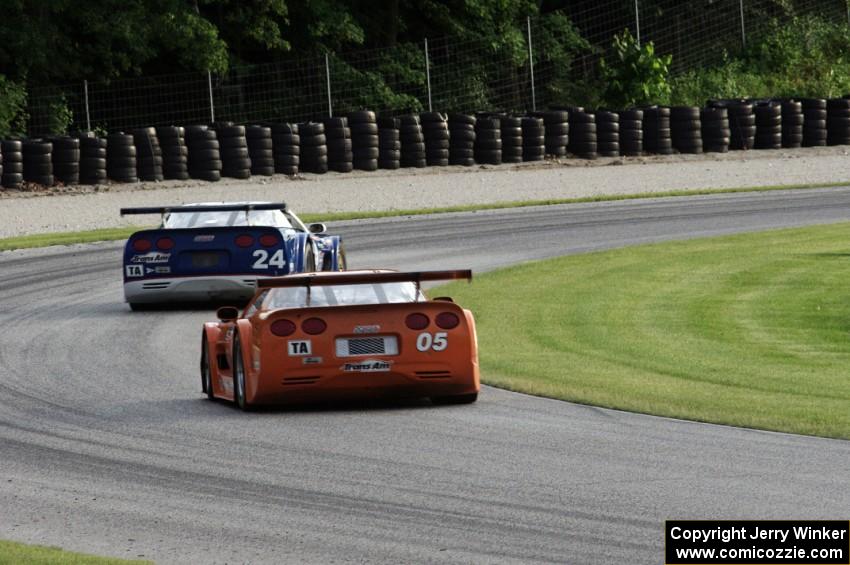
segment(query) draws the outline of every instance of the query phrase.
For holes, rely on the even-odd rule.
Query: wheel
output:
[[[434,405],[451,405],[470,404],[476,402],[479,393],[472,393],[470,394],[448,396],[432,397],[431,400]]]
[[[206,393],[208,399],[212,400],[214,399],[213,388],[211,380],[211,371],[209,359],[209,350],[206,335],[202,336],[202,348],[200,364],[202,388],[202,392]]]
[[[315,272],[316,266],[315,253],[313,249],[313,244],[308,241],[306,245],[304,265],[303,272]]]
[[[341,243],[338,249],[337,254],[338,260],[337,258],[338,271],[343,271],[347,270],[347,263],[344,248]],[[331,254],[324,254],[322,262],[322,271],[332,271],[333,261]]]
[[[244,411],[250,411],[251,408],[246,399],[246,380],[244,366],[241,350],[240,340],[237,333],[233,343],[233,374],[234,402],[238,408]]]

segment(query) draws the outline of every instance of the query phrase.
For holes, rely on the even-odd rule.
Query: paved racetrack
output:
[[[389,405],[240,413],[224,402],[208,402],[199,392],[198,364],[200,325],[212,315],[203,311],[131,312],[121,301],[119,243],[0,253],[0,537],[102,554],[153,559],[163,563],[400,563],[423,562],[476,563],[662,563],[664,518],[846,518],[850,502],[850,443],[692,423],[588,407],[485,388],[478,403],[470,406]],[[605,203],[342,223],[352,266],[488,269],[530,259],[645,242],[850,219],[850,188]]]

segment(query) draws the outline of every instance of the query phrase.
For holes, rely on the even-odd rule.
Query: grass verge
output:
[[[850,439],[850,382],[846,376],[850,360],[850,224],[841,224],[641,246],[530,263],[479,276],[472,285],[454,283],[440,289],[476,313],[483,373],[486,382],[502,388],[587,404],[684,419],[787,432]]]
[[[150,561],[131,561],[113,558],[99,557],[64,551],[58,548],[28,545],[7,541],[0,541],[0,565],[114,565],[137,564],[150,564]]]
[[[405,210],[367,211],[344,212],[320,214],[305,214],[300,217],[306,223],[342,221],[356,219],[365,219],[445,213],[541,206],[655,198],[782,190],[826,188],[844,186],[849,183],[839,183],[803,184],[715,189],[683,190],[661,192],[620,195],[602,195],[576,198],[497,202],[488,204],[480,204]],[[127,239],[133,232],[145,228],[137,227],[110,228],[86,231],[49,233],[6,238],[0,238],[0,251],[29,248]]]

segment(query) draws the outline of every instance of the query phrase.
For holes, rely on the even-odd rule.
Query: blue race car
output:
[[[308,227],[282,203],[247,202],[243,203],[204,203],[162,207],[122,208],[120,214],[161,214],[162,220],[160,228],[135,232],[126,242],[123,259],[124,299],[134,311],[155,303],[233,300],[246,300],[254,295],[257,279],[302,272],[346,270],[345,255],[340,237],[327,235],[325,224],[312,224]]]

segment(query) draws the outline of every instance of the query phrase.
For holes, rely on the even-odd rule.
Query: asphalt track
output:
[[[212,316],[203,310],[132,313],[121,301],[118,243],[0,253],[0,537],[107,555],[150,558],[162,563],[662,563],[663,521],[668,518],[847,518],[850,501],[850,442],[737,429],[605,410],[485,388],[477,405],[439,408],[423,404],[346,406],[340,408],[239,413],[226,403],[206,401],[200,393],[197,366],[201,322]],[[850,220],[849,188],[618,202],[354,222],[341,225],[353,266],[412,268],[470,267],[480,271],[525,260],[653,241]]]

